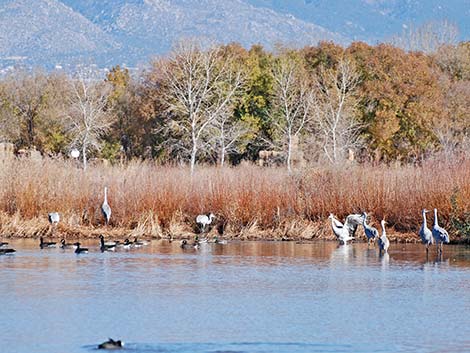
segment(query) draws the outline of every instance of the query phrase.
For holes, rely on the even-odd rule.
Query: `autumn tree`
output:
[[[173,130],[177,130],[181,134],[180,147],[189,153],[191,174],[193,175],[198,152],[201,148],[208,129],[217,117],[233,102],[236,92],[240,89],[242,82],[242,76],[240,71],[234,70],[231,64],[231,58],[225,57],[222,61],[220,47],[211,47],[203,50],[200,43],[194,40],[180,41],[167,58],[162,59],[155,63],[163,79],[163,86],[167,88],[162,93],[169,112],[174,115],[173,124]]]
[[[391,160],[395,159],[414,160],[435,148],[437,142],[433,130],[433,126],[436,120],[442,116],[442,92],[438,83],[438,74],[428,57],[419,53],[407,53],[400,49],[392,46],[383,44],[373,47],[360,43],[353,43],[348,51],[359,65],[362,82],[359,88],[360,100],[359,105],[361,121],[364,125],[364,136],[368,142],[370,152],[374,152],[376,160]]]
[[[272,67],[273,87],[273,105],[272,118],[276,127],[280,131],[282,145],[285,146],[286,159],[286,163],[289,173],[292,172],[292,159],[293,145],[311,118],[311,109],[313,101],[313,91],[309,84],[307,72],[305,71],[301,58],[293,51],[284,50],[275,60]]]
[[[354,64],[351,59],[343,56],[339,58],[337,64],[333,67],[320,67],[314,79],[315,89],[315,100],[313,106],[313,110],[315,115],[316,133],[316,138],[325,156],[330,163],[335,164],[344,160],[346,157],[348,150],[357,148],[360,143],[360,139],[361,125],[357,117],[357,89],[360,82],[360,76]]]

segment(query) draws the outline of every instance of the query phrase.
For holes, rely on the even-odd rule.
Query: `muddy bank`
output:
[[[328,221],[316,222],[297,220],[285,221],[272,228],[261,228],[256,221],[240,227],[229,224],[223,226],[215,224],[209,231],[203,233],[199,232],[195,224],[180,222],[171,222],[166,225],[159,224],[156,220],[148,219],[137,224],[132,228],[100,225],[94,226],[74,225],[69,218],[55,226],[51,226],[46,219],[38,218],[28,220],[22,219],[18,216],[9,217],[4,214],[0,216],[0,238],[29,238],[38,239],[42,237],[59,240],[63,238],[68,240],[83,239],[97,239],[101,234],[108,238],[119,240],[137,237],[143,239],[172,239],[176,240],[193,238],[197,235],[201,237],[225,239],[230,240],[286,241],[309,242],[319,240],[336,240]],[[420,239],[417,233],[398,232],[391,228],[387,228],[387,235],[391,242],[404,243],[419,243]],[[450,234],[451,243],[470,244],[470,238]],[[356,234],[355,242],[365,242],[366,238],[363,229],[359,227]]]

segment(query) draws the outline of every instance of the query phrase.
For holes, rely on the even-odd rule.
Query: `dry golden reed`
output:
[[[161,237],[168,236],[178,237],[187,236],[193,232],[195,215],[213,211],[229,235],[247,239],[257,238],[280,239],[284,237],[303,239],[331,237],[327,217],[331,212],[341,219],[353,212],[369,211],[374,224],[384,216],[395,233],[416,233],[421,223],[421,208],[439,208],[441,225],[450,226],[451,200],[452,194],[462,214],[470,210],[470,160],[428,161],[419,166],[373,166],[355,165],[339,168],[330,167],[306,169],[290,175],[282,168],[264,168],[246,165],[233,168],[199,167],[191,178],[188,168],[155,165],[151,163],[133,162],[123,166],[91,166],[85,172],[73,161],[49,160],[38,161],[26,160],[0,161],[0,230],[3,235],[29,236],[52,235],[47,219],[47,212],[58,211],[62,218],[57,233],[75,236],[94,236],[106,229],[107,234]],[[109,188],[109,203],[112,209],[111,226],[104,228],[100,210],[105,185]]]

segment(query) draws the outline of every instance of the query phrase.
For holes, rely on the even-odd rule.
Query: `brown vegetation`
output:
[[[70,161],[54,160],[37,161],[12,159],[0,162],[0,234],[5,237],[51,235],[47,217],[47,212],[58,211],[62,218],[54,236],[89,237],[103,233],[114,236],[137,235],[151,237],[187,237],[193,234],[194,220],[197,214],[213,211],[225,229],[224,236],[245,239],[279,239],[283,238],[296,239],[331,238],[332,234],[327,219],[329,212],[333,213],[340,219],[353,212],[369,211],[376,226],[382,217],[386,218],[390,226],[390,237],[418,239],[416,234],[421,222],[420,209],[438,207],[440,214],[440,223],[449,229],[453,240],[465,237],[455,226],[455,218],[463,221],[470,208],[470,160],[466,159],[451,162],[429,161],[420,166],[360,166],[352,164],[341,168],[330,167],[309,169],[289,175],[284,168],[264,168],[248,165],[230,168],[200,167],[191,178],[189,169],[134,162],[124,166],[92,165],[85,171]],[[106,229],[100,211],[104,185],[109,187],[109,202],[112,209],[111,225]]]

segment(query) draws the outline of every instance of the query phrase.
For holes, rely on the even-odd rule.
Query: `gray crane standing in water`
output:
[[[106,186],[104,189],[104,200],[102,205],[101,208],[102,213],[105,220],[106,225],[108,225],[110,220],[111,214],[111,209],[108,203],[107,196],[107,192],[108,188]]]
[[[348,241],[352,240],[354,239],[354,235],[358,226],[358,225],[362,223],[362,215],[354,214],[348,215],[344,224],[339,221],[340,220],[335,219],[333,214],[330,214],[329,219],[331,219],[331,224],[333,232],[340,243],[346,245]]]
[[[363,212],[363,225],[365,234],[367,238],[368,244],[369,247],[371,241],[375,241],[376,238],[378,238],[379,234],[378,230],[376,228],[371,226],[367,224],[367,213],[365,212]]]
[[[390,245],[390,242],[386,235],[386,232],[385,227],[386,221],[383,219],[381,222],[382,231],[382,235],[378,238],[379,251],[379,255],[383,253],[381,252],[388,253],[388,249]]]
[[[422,242],[426,247],[426,254],[428,254],[429,250],[429,246],[433,244],[433,236],[431,231],[427,226],[426,213],[430,212],[424,208],[422,211],[423,222],[419,232],[420,237]]]
[[[448,232],[443,228],[438,225],[437,209],[435,207],[434,212],[434,224],[432,228],[432,234],[436,242],[438,254],[442,254],[442,251],[443,243],[449,243],[450,241]]]

